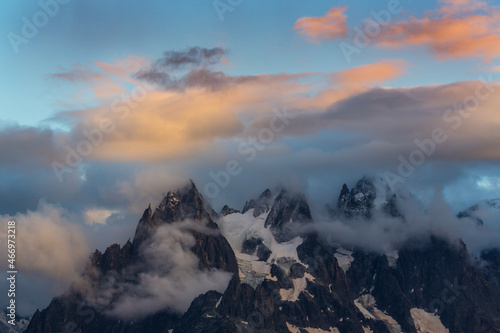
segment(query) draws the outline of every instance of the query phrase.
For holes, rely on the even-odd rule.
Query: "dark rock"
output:
[[[479,205],[474,205],[466,210],[458,213],[457,216],[459,218],[469,218],[475,221],[479,226],[483,226],[484,225],[484,221],[479,217],[475,216],[475,214],[479,208]]]
[[[399,211],[398,209],[397,198],[396,194],[393,194],[393,195],[387,202],[383,207],[383,211],[388,215],[394,217],[403,217],[403,216]]]
[[[265,227],[270,227],[276,240],[279,242],[286,242],[298,236],[298,235],[294,228],[299,226],[299,224],[311,223],[312,219],[309,207],[304,195],[300,194],[293,194],[285,190],[282,190],[275,200],[265,222]]]
[[[376,191],[372,181],[368,177],[364,177],[358,181],[354,188],[352,188],[350,192],[348,188],[344,183],[337,202],[337,212],[342,216],[349,218],[358,216],[368,219],[371,217],[371,211],[376,194]]]
[[[253,216],[255,217],[260,216],[260,215],[269,211],[272,203],[272,192],[268,189],[267,189],[255,200],[253,200],[253,199],[248,202],[246,202],[242,211],[243,214],[249,210],[254,208]]]
[[[484,267],[483,270],[485,277],[491,285],[492,284],[500,293],[500,248],[492,248],[494,249],[483,250],[480,257],[483,262]]]
[[[261,243],[262,245],[262,240],[257,238],[249,238],[251,239],[247,239],[243,242],[241,252],[247,254],[252,255],[256,253],[257,248]]]
[[[267,261],[269,258],[272,252],[268,247],[263,244],[260,244],[257,249],[257,255],[260,261]]]
[[[290,268],[290,272],[289,274],[290,278],[294,279],[297,278],[303,278],[306,271],[307,270],[305,266],[299,263],[294,263]]]
[[[232,208],[228,207],[228,205],[226,205],[222,208],[221,213],[221,215],[223,216],[230,215],[228,214],[240,213],[239,211]]]

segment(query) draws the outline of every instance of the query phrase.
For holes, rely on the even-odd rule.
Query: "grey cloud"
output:
[[[9,166],[17,169],[21,168],[25,170],[35,170],[49,166],[56,158],[60,158],[64,156],[61,152],[59,142],[61,136],[52,130],[29,127],[11,126],[0,130],[0,164],[3,166]]]
[[[91,288],[86,290],[89,304],[100,309],[109,315],[129,320],[143,317],[167,308],[178,313],[184,313],[188,308],[195,297],[210,290],[224,292],[232,276],[231,273],[215,270],[199,270],[198,259],[191,249],[195,243],[195,239],[189,230],[193,228],[199,232],[204,231],[194,222],[184,221],[179,223],[166,224],[160,227],[150,241],[142,246],[141,253],[144,257],[147,269],[141,266],[127,268],[122,274],[131,277],[138,276],[138,282],[114,281],[115,285],[111,286],[105,285],[100,288]],[[83,288],[88,288],[85,284],[81,284]]]
[[[148,68],[140,70],[136,75],[137,78],[160,86],[165,89],[174,89],[181,90],[190,87],[206,87],[212,90],[216,90],[226,86],[229,84],[247,80],[245,77],[230,77],[222,72],[209,70],[208,68],[220,62],[227,51],[221,48],[212,48],[210,49],[197,47],[193,47],[183,51],[169,51],[165,52],[163,57],[157,60]],[[175,74],[177,70],[187,70],[187,73],[178,77]]]
[[[189,66],[197,67],[217,64],[227,52],[225,49],[217,47],[208,49],[199,47],[192,47],[184,51],[169,51],[165,52],[163,57],[155,62],[156,67],[168,69],[178,69]]]
[[[449,203],[444,199],[441,190],[437,189],[428,204],[424,204],[412,196],[406,195],[399,196],[397,202],[398,208],[405,217],[405,219],[389,217],[377,212],[370,222],[363,219],[344,220],[332,219],[324,215],[314,224],[306,226],[306,231],[316,231],[330,243],[373,251],[383,254],[393,250],[398,250],[410,241],[424,244],[433,236],[445,239],[456,245],[462,239],[472,255],[479,255],[482,250],[497,246],[500,242],[500,228],[478,227],[475,221],[468,219],[459,219]]]

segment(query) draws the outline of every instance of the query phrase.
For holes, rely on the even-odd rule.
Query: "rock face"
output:
[[[433,237],[429,243],[417,247],[413,246],[400,249],[396,267],[390,267],[386,256],[358,251],[353,252],[354,260],[347,274],[355,296],[371,295],[376,300],[377,308],[394,318],[401,327],[403,332],[414,332],[415,323],[410,314],[412,308],[422,309],[429,313],[434,313],[440,316],[441,323],[452,332],[500,332],[500,309],[498,305],[498,293],[486,280],[480,270],[472,265],[467,251],[463,243],[454,245]]]
[[[241,213],[239,211],[229,207],[226,205],[222,208],[221,213],[221,215],[224,216],[231,214],[237,213]]]
[[[500,293],[500,248],[491,248],[493,249],[484,250],[481,254],[481,258],[484,262],[483,270],[486,278]]]
[[[203,272],[217,270],[232,273],[232,277],[224,293],[211,290],[192,299],[189,308],[183,314],[162,308],[144,318],[119,319],[86,302],[86,296],[76,282],[64,295],[54,298],[47,308],[36,312],[25,332],[128,332],[352,332],[356,333],[375,332],[459,332],[500,332],[500,292],[497,284],[499,257],[497,250],[483,253],[485,268],[473,262],[463,242],[451,243],[435,236],[406,243],[395,253],[382,254],[354,248],[349,250],[325,242],[324,238],[313,232],[305,234],[298,231],[302,225],[314,223],[305,196],[283,190],[274,193],[267,189],[257,199],[248,201],[241,213],[226,206],[218,217],[203,199],[192,182],[185,187],[169,192],[154,211],[148,206],[139,222],[132,242],[128,241],[122,246],[113,243],[104,253],[95,251],[82,277],[92,286],[106,286],[109,281],[127,280],[136,283],[141,270],[130,277],[130,267],[143,267],[145,259],[141,249],[148,244],[162,225],[187,223],[194,242],[190,250],[198,260],[198,269]],[[374,209],[405,222],[399,212],[397,196],[385,192],[383,199],[377,197],[381,191],[367,178],[362,178],[351,190],[344,184],[334,212],[347,223],[353,218],[372,219]]]
[[[338,199],[336,208],[339,213],[340,214],[348,218],[362,216],[360,217],[370,218],[374,200],[376,196],[375,187],[371,181],[367,177],[363,177],[350,191],[345,183],[341,191]]]
[[[254,255],[256,254],[260,261],[266,261],[270,258],[271,251],[267,246],[263,244],[262,239],[251,237],[253,238],[246,239],[243,243],[242,249],[241,252],[245,254]]]
[[[187,186],[168,193],[154,212],[148,206],[139,222],[135,234],[133,242],[128,241],[122,248],[117,244],[110,245],[103,254],[97,250],[92,254],[89,264],[83,275],[95,285],[101,285],[110,279],[123,279],[125,269],[133,265],[140,265],[142,260],[139,249],[144,242],[152,237],[158,227],[164,224],[185,221],[191,221],[214,231],[206,233],[200,231],[190,230],[196,241],[191,250],[199,259],[199,268],[203,270],[217,269],[238,275],[238,267],[234,253],[226,239],[220,234],[217,224],[212,220],[203,200],[194,183],[190,182]],[[54,299],[46,309],[35,313],[28,327],[25,332],[62,332],[77,328],[83,332],[162,332],[166,329],[172,329],[179,323],[180,315],[166,311],[161,311],[138,322],[127,322],[104,315],[101,309],[92,308],[85,300],[85,296],[75,284],[67,293]],[[128,277],[133,280],[138,277]]]
[[[260,215],[269,211],[271,207],[273,199],[272,196],[272,192],[268,189],[266,189],[257,199],[253,199],[248,202],[246,202],[242,211],[242,213],[244,213],[251,209],[254,209],[253,216],[256,217]]]
[[[312,219],[309,207],[303,194],[293,194],[282,189],[274,201],[265,222],[265,227],[269,227],[278,242],[284,242],[289,241],[297,236],[294,226],[296,226],[297,222],[301,224],[312,222]]]

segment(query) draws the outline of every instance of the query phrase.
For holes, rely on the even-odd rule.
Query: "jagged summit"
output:
[[[372,180],[367,177],[362,177],[350,191],[348,191],[348,187],[344,184],[337,202],[337,209],[344,214],[345,217],[362,216],[366,218],[371,218],[371,210],[374,205],[374,201],[376,197],[376,190]]]
[[[245,203],[244,207],[242,211],[243,214],[249,210],[254,208],[253,216],[256,217],[264,213],[266,213],[270,210],[273,199],[273,194],[270,189],[266,189],[257,199],[253,199]]]
[[[192,180],[185,186],[167,193],[167,194],[156,209],[152,216],[153,220],[160,220],[169,223],[189,219],[200,221],[204,219],[209,219],[210,217],[205,208],[205,203],[202,196],[199,192]]]
[[[211,208],[207,210],[206,204],[202,196],[199,192],[192,179],[185,186],[168,192],[153,213],[150,205],[145,211],[138,224],[135,234],[133,244],[137,247],[148,237],[155,228],[164,223],[170,223],[188,220],[201,221],[206,222],[209,227],[214,228],[218,227],[213,221],[209,212]]]
[[[475,221],[478,225],[482,226],[486,224],[490,225],[495,224],[500,217],[500,199],[490,199],[488,200],[483,200],[463,211],[459,212],[457,216],[460,218],[469,218]]]
[[[53,299],[47,309],[36,311],[26,333],[64,332],[70,323],[83,333],[190,332],[324,332],[354,333],[421,332],[500,332],[500,295],[499,250],[493,249],[482,256],[488,264],[487,268],[475,267],[463,243],[459,246],[433,236],[428,243],[416,244],[414,240],[402,245],[396,253],[383,254],[360,248],[347,249],[326,242],[318,232],[300,234],[296,225],[314,222],[305,195],[283,189],[265,191],[256,199],[245,204],[244,212],[240,213],[226,205],[218,216],[204,200],[192,181],[185,186],[169,192],[154,211],[150,204],[139,221],[133,242],[129,240],[122,246],[113,243],[104,253],[95,251],[86,282],[99,301],[108,294],[112,295],[107,306],[128,305],[135,310],[154,301],[166,291],[176,290],[174,301],[182,301],[189,288],[195,288],[196,293],[187,297],[189,308],[183,313],[178,313],[163,305],[150,309],[147,316],[136,319],[110,317],[99,303],[85,303],[85,294],[75,289]],[[344,218],[358,216],[374,220],[373,212],[397,215],[399,195],[388,191],[386,184],[378,179],[363,178],[351,189],[345,184],[342,188],[335,208]],[[213,285],[214,270],[229,275],[229,284],[215,291],[212,287],[198,291],[199,286]],[[167,237],[173,230],[190,239],[189,245],[180,251],[177,237]],[[188,280],[201,272],[203,279],[195,280],[185,288],[178,288],[178,281]],[[159,245],[174,248],[171,252],[157,252]],[[129,296],[139,301],[122,302],[122,296]],[[206,223],[214,229],[201,228],[196,222]],[[172,266],[170,259],[177,257],[180,264]],[[91,321],[80,313],[94,313]],[[171,280],[165,281],[165,274],[172,274]],[[498,211],[494,202],[487,206]]]
[[[239,213],[241,212],[237,210],[229,207],[228,205],[224,205],[224,207],[222,209],[220,214],[223,216],[229,215],[230,214]]]
[[[299,224],[312,222],[312,217],[308,203],[304,194],[288,190],[282,187],[274,191],[267,189],[257,198],[246,202],[241,214],[244,214],[253,208],[252,216],[256,218],[262,215],[265,219],[265,227],[270,229],[278,242],[286,242],[298,236],[293,227]]]
[[[297,236],[292,227],[298,223],[312,223],[312,218],[309,206],[304,195],[300,193],[292,193],[284,189],[282,189],[275,199],[265,222],[265,226],[270,228],[278,242],[283,242],[288,241]]]
[[[372,216],[375,209],[394,217],[401,216],[397,208],[397,200],[399,196],[391,191],[387,182],[380,177],[363,176],[351,190],[345,183],[343,185],[334,208],[329,208],[333,215],[337,217],[346,218],[361,217],[369,220]]]

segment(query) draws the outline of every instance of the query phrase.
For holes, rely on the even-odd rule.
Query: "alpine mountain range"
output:
[[[103,252],[97,250],[92,254],[82,275],[64,294],[53,298],[47,308],[35,311],[24,333],[80,332],[84,333],[181,332],[257,332],[426,333],[485,333],[500,332],[500,246],[486,246],[476,254],[464,240],[442,231],[441,214],[429,214],[430,209],[422,208],[410,192],[392,191],[382,180],[375,177],[363,177],[351,188],[343,186],[338,197],[331,200],[324,216],[313,215],[305,195],[285,188],[267,189],[257,198],[247,201],[241,211],[227,206],[218,213],[214,211],[192,181],[180,188],[170,191],[156,208],[147,207],[138,223],[134,237],[123,245],[113,244]],[[459,223],[473,224],[479,231],[489,223],[485,209],[500,211],[500,201],[488,200],[464,210],[455,217]],[[391,237],[379,238],[378,233],[390,233]],[[419,214],[428,222],[419,222]]]

